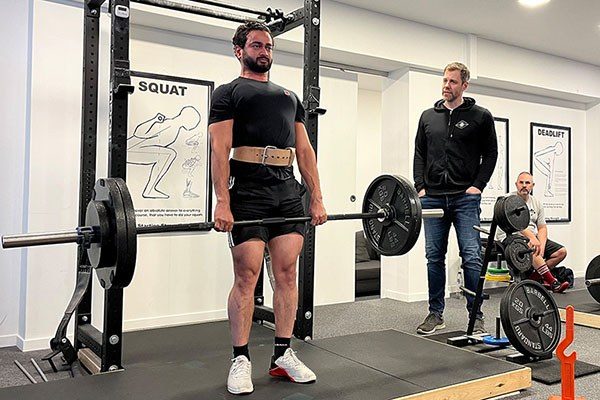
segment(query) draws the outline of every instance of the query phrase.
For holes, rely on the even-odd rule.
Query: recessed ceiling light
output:
[[[524,6],[532,8],[535,7],[543,5],[549,3],[550,0],[518,0],[519,3]]]

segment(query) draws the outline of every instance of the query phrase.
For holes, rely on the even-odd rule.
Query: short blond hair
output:
[[[444,68],[444,73],[447,71],[460,71],[460,74],[462,82],[468,82],[470,78],[470,72],[467,66],[459,62],[453,62],[449,64]]]

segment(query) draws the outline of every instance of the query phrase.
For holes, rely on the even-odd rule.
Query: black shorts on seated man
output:
[[[274,226],[233,227],[233,221],[277,217],[294,217],[306,214],[301,200],[305,188],[295,180],[291,164],[295,153],[300,172],[311,193],[310,211],[313,226],[325,223],[327,216],[323,205],[315,154],[304,126],[305,111],[298,97],[292,92],[269,81],[268,72],[272,63],[273,39],[268,28],[260,23],[250,22],[238,27],[233,39],[234,52],[241,65],[240,77],[216,89],[213,95],[209,120],[212,177],[217,201],[215,212],[215,229],[229,232],[234,272],[234,283],[228,299],[228,310],[233,348],[233,361],[227,381],[227,390],[235,395],[253,392],[251,364],[248,347],[254,304],[254,291],[262,265],[265,246],[269,249],[275,281],[273,304],[276,325],[274,351],[269,371],[270,375],[301,383],[315,382],[317,376],[298,359],[290,344],[297,306],[296,263],[303,244],[305,224],[286,224]],[[231,161],[229,157],[232,147],[234,151]]]

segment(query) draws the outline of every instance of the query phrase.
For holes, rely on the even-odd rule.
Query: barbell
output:
[[[214,227],[214,222],[205,222],[137,227],[136,223],[135,210],[131,196],[127,186],[121,178],[103,178],[96,182],[92,199],[87,205],[85,222],[87,226],[81,226],[72,230],[8,235],[2,236],[2,248],[16,248],[71,243],[76,243],[86,247],[91,266],[95,269],[102,287],[106,289],[113,287],[124,288],[130,284],[135,271],[138,235],[163,233],[211,231]],[[444,214],[442,209],[432,209],[422,210],[418,195],[412,184],[405,178],[395,175],[382,175],[372,181],[365,194],[361,213],[339,214],[328,215],[328,220],[341,220],[362,219],[366,239],[378,253],[387,256],[401,255],[407,253],[415,244],[420,233],[422,218],[441,218]],[[311,221],[311,216],[302,216],[289,218],[279,217],[242,221],[234,221],[234,226],[276,225]]]
[[[600,304],[600,255],[594,258],[589,264],[586,270],[585,279],[585,284],[591,296]]]

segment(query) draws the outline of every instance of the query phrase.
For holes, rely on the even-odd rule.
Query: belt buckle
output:
[[[286,150],[289,150],[290,153],[287,166],[288,167],[292,166],[294,159],[294,148],[292,147],[286,147]]]
[[[270,149],[278,149],[276,148],[278,147],[269,145],[269,146],[264,147],[262,154],[261,160],[261,164],[264,165],[266,165],[267,154],[267,150]]]

